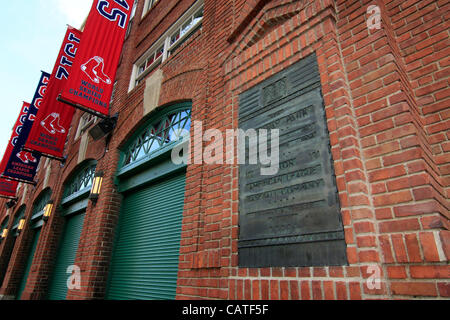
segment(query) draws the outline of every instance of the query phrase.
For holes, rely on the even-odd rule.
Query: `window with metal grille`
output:
[[[26,206],[24,205],[20,207],[15,216],[13,223],[13,230],[17,229],[19,225],[20,220],[25,217],[25,214]]]
[[[126,149],[122,167],[138,161],[175,142],[182,138],[182,134],[190,131],[191,123],[191,111],[190,104],[185,104],[185,106],[163,115],[150,122],[145,128],[139,132],[134,140],[129,145]]]
[[[32,220],[35,220],[38,216],[43,215],[45,207],[48,203],[51,197],[52,192],[51,189],[45,189],[39,196],[34,203],[32,213]]]
[[[64,191],[63,198],[66,198],[79,192],[87,189],[91,187],[93,182],[94,177],[96,168],[96,164],[89,162],[81,168],[77,172],[66,184]]]
[[[0,236],[2,235],[4,230],[7,229],[9,220],[9,216],[7,216],[4,220],[0,227]]]

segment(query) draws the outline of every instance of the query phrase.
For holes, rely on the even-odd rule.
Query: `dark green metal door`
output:
[[[68,290],[67,281],[70,276],[67,272],[67,268],[74,264],[85,215],[84,212],[75,215],[67,216],[66,218],[64,230],[59,246],[59,250],[57,255],[53,273],[49,288],[48,295],[48,300],[65,300]]]
[[[120,223],[111,265],[109,277],[109,283],[106,298],[121,300],[171,300],[175,298],[176,292],[183,208],[184,204],[185,182],[185,173],[183,172],[146,187],[131,192],[125,195],[121,210]]]
[[[20,300],[21,297],[26,285],[29,273],[35,253],[37,246],[39,238],[41,232],[41,228],[38,228],[33,230],[34,232],[30,249],[25,265],[24,273],[22,278],[20,284],[17,296],[17,300]]]

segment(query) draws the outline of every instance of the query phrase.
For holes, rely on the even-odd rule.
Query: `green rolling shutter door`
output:
[[[56,260],[51,282],[49,287],[48,298],[50,300],[65,300],[68,290],[67,285],[67,281],[70,276],[67,272],[68,267],[74,264],[75,259],[84,220],[85,212],[66,217],[66,220],[63,235],[59,245],[59,249]]]
[[[111,265],[107,295],[106,299],[129,300],[173,300],[176,295],[176,290],[181,234],[182,216],[184,203],[185,181],[185,173],[172,177],[166,178],[161,182],[131,192],[125,195],[121,211],[120,223]]]
[[[25,265],[24,273],[20,283],[19,290],[17,295],[17,299],[20,300],[22,294],[25,288],[30,270],[37,246],[39,238],[41,232],[41,228],[39,228],[34,230],[31,246]]]

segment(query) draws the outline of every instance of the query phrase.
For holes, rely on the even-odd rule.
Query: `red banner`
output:
[[[74,113],[75,109],[57,100],[58,95],[60,94],[68,80],[81,39],[82,32],[69,26],[48,84],[47,90],[35,119],[33,126],[24,147],[25,151],[35,151],[47,156],[54,158],[62,158],[65,144]]]
[[[0,163],[0,174],[4,173],[8,165],[8,163],[12,155],[16,145],[17,139],[21,132],[24,124],[26,120],[28,112],[30,108],[30,104],[23,101],[23,105],[20,111],[19,116],[14,125],[12,134],[5,151],[1,162]]]
[[[0,177],[0,198],[7,198],[7,199],[16,197],[16,193],[19,182],[17,181],[10,180],[4,177]],[[13,151],[14,147],[11,143],[11,141],[9,141],[2,160],[0,164],[0,173],[4,172],[8,163],[9,158]],[[24,103],[22,110],[29,107],[29,103]],[[17,128],[17,121],[16,123],[13,129]]]
[[[64,102],[89,112],[105,116],[109,116],[109,105],[118,64],[134,0],[94,0],[94,1],[83,32],[83,38],[81,42],[74,62],[72,71],[65,87],[59,99]]]
[[[0,198],[3,198],[12,199],[16,197],[16,193],[19,182],[3,178],[0,178]]]
[[[12,135],[9,141],[2,160],[0,164],[0,172],[4,178],[18,181],[29,182],[33,181],[40,158],[40,156],[30,152],[22,151],[23,142],[21,142],[27,138],[23,137],[27,134],[27,129],[31,128],[31,122],[29,119],[30,116],[34,118],[34,114],[29,112],[34,108],[28,103],[24,102],[15,125],[14,124]],[[43,72],[40,83],[36,92],[34,101],[38,104],[36,97],[42,97],[40,94],[44,95],[46,86],[43,82],[48,80]]]

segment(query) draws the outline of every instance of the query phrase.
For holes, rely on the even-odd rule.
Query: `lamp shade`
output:
[[[22,231],[25,225],[25,219],[22,219],[19,221],[18,232]]]
[[[95,173],[94,179],[89,198],[92,200],[97,200],[100,194],[102,186],[103,178],[104,173],[102,171]]]
[[[45,207],[44,210],[43,220],[46,221],[48,220],[51,215],[53,208],[54,204],[52,200],[50,200]]]

